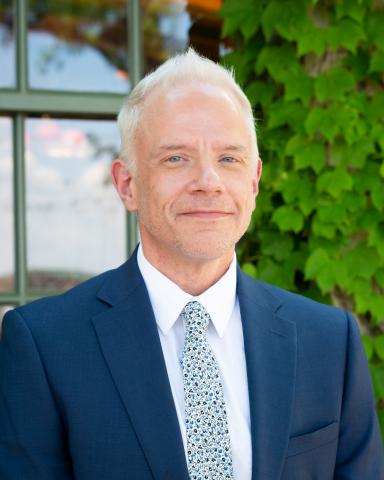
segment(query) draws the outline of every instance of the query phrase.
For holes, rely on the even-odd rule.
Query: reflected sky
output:
[[[69,0],[54,2],[47,0],[27,0],[28,16],[28,55],[29,87],[36,89],[88,92],[116,93],[127,94],[130,89],[130,82],[127,70],[128,42],[127,21],[127,0],[110,0],[101,2]]]
[[[33,118],[26,121],[26,158],[27,227],[28,271],[50,271],[69,272],[90,275],[118,265],[124,260],[126,255],[125,218],[125,211],[110,180],[110,163],[116,156],[119,143],[117,128],[115,121],[40,119]],[[29,276],[30,284],[36,284],[35,280]]]
[[[153,0],[142,2],[142,22],[144,58],[144,69],[145,73],[150,71],[171,56],[184,51],[188,48],[189,42],[189,30],[192,24],[191,17],[187,10],[187,1],[172,1],[160,3]]]
[[[33,31],[28,34],[29,54],[28,58],[29,74],[29,83],[30,87],[38,89],[93,92],[120,93],[124,94],[129,92],[131,85],[126,72],[117,68],[112,64],[96,49],[88,45],[76,43],[69,43],[48,32],[38,31]]]
[[[14,258],[14,243],[13,220],[13,178],[12,155],[12,126],[10,118],[0,117],[0,220],[0,291],[11,290],[13,286]]]
[[[15,56],[15,42],[13,32],[10,26],[3,23],[1,17],[0,19],[0,88],[11,88],[16,86]]]
[[[29,32],[28,37],[28,51],[29,83],[30,87],[38,89],[93,92],[118,93],[127,94],[130,90],[131,84],[126,72],[115,67],[97,50],[91,46],[76,44],[71,45],[59,39],[49,32]],[[0,88],[8,88],[15,87],[15,46],[14,39],[8,28],[0,23],[0,64],[1,68],[0,83]]]

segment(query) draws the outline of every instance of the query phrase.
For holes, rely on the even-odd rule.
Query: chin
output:
[[[175,245],[178,251],[184,256],[197,260],[216,260],[234,251],[236,241],[231,241],[228,237],[225,239],[220,236],[216,235],[212,238],[204,236],[197,235],[192,238],[184,239],[176,239]]]

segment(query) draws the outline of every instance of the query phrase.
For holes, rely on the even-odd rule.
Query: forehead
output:
[[[225,132],[229,135],[246,131],[249,133],[246,113],[239,101],[230,91],[220,86],[197,82],[184,85],[176,85],[168,90],[164,87],[150,93],[146,100],[140,117],[139,132],[147,133],[153,140],[157,133],[164,134],[168,131],[177,131],[178,135],[194,133],[201,136],[211,135]]]
[[[234,110],[238,110],[243,112],[243,108],[240,104],[240,101],[230,89],[220,85],[194,80],[190,80],[185,83],[179,83],[161,86],[158,87],[148,94],[144,102],[143,113],[149,112],[159,104],[167,108],[173,108],[186,102],[190,99],[198,102],[208,98],[215,99],[220,103],[227,106],[231,105]]]

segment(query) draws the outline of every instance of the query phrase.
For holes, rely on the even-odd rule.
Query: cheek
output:
[[[255,196],[252,184],[248,180],[243,180],[237,184],[235,189],[233,191],[233,198],[235,198],[238,205],[241,211],[247,212],[249,209],[253,209],[255,201]]]
[[[147,184],[145,188],[141,190],[138,202],[138,209],[140,214],[140,210],[148,216],[157,217],[161,216],[163,211],[166,209],[169,202],[169,193],[165,184],[159,179],[158,182],[154,183]]]

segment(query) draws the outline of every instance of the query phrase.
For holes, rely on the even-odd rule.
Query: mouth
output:
[[[184,217],[190,218],[205,219],[209,220],[223,218],[227,217],[232,214],[231,213],[227,211],[217,210],[190,210],[192,211],[182,212],[180,215]]]

